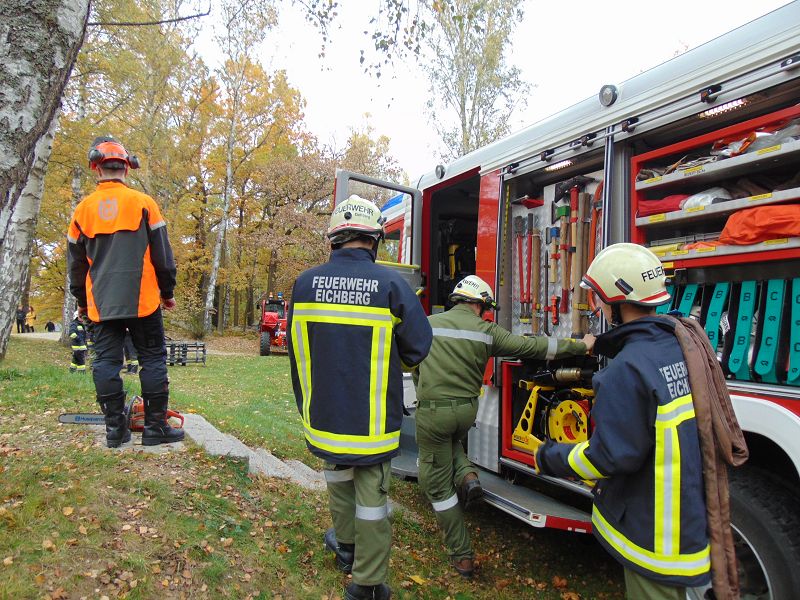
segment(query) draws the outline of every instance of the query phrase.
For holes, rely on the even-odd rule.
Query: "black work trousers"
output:
[[[160,308],[147,317],[110,320],[93,324],[95,358],[93,364],[93,377],[98,397],[121,393],[123,389],[123,383],[120,374],[124,360],[124,348],[126,329],[130,331],[131,339],[137,353],[140,366],[139,374],[143,398],[153,398],[168,394],[168,378],[166,362],[166,349],[162,314]]]

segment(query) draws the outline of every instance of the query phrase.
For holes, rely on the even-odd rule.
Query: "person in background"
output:
[[[31,305],[26,313],[25,320],[25,328],[26,332],[35,332],[34,326],[36,318],[36,314],[33,307]]]
[[[84,374],[86,373],[86,354],[87,350],[86,343],[86,329],[84,325],[85,318],[76,310],[73,315],[73,319],[70,323],[69,329],[69,333],[72,355],[72,359],[69,369],[70,373],[78,372]]]
[[[137,374],[139,367],[138,355],[135,348],[130,331],[128,330],[125,335],[124,348],[124,355],[126,363],[126,373],[131,374]]]
[[[464,577],[472,577],[474,569],[474,554],[469,533],[464,522],[463,508],[481,497],[483,492],[475,467],[465,455],[463,443],[476,418],[485,368],[490,356],[514,356],[530,359],[550,359],[584,355],[592,349],[595,337],[588,334],[581,340],[516,336],[495,323],[482,319],[488,310],[498,310],[491,287],[479,277],[470,274],[458,283],[448,298],[455,305],[447,312],[428,316],[434,336],[430,352],[413,374],[417,388],[416,433],[419,452],[419,483],[434,509],[452,565]]]
[[[16,312],[16,319],[17,333],[24,333],[26,330],[25,326],[26,312],[27,312],[22,305],[18,305]]]
[[[120,374],[123,364],[125,331],[129,330],[142,367],[139,374],[145,411],[142,445],[148,446],[181,441],[185,435],[182,429],[173,429],[167,421],[169,394],[164,330],[161,307],[169,311],[175,307],[176,268],[163,216],[152,197],[128,187],[125,182],[130,168],[139,168],[138,159],[128,153],[122,144],[110,137],[99,137],[93,142],[88,155],[91,168],[97,172],[98,188],[81,201],[75,209],[68,231],[70,290],[77,300],[78,311],[92,320],[95,355],[92,367],[97,399],[105,416],[107,446],[118,447],[131,439],[124,410],[125,394]]]
[[[415,366],[427,355],[431,342],[431,329],[417,296],[401,276],[387,267],[375,264],[377,249],[384,236],[383,218],[376,204],[354,195],[334,208],[327,233],[332,250],[329,262],[301,273],[294,284],[287,326],[292,383],[309,451],[323,460],[333,527],[325,533],[325,545],[335,553],[340,570],[352,573],[352,581],[344,591],[345,600],[387,600],[392,594],[387,582],[392,535],[387,500],[391,479],[391,458],[399,454],[400,431],[403,414],[402,369]]]
[[[48,321],[45,326],[45,330],[48,332],[52,332],[56,331],[56,328],[55,323],[49,320]]]

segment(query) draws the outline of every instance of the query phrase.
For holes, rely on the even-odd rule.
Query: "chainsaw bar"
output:
[[[65,413],[59,415],[58,420],[61,423],[70,424],[105,425],[104,415],[100,413]]]

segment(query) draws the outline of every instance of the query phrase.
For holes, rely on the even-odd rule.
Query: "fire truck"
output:
[[[576,284],[597,251],[609,244],[626,240],[649,247],[661,258],[673,300],[659,312],[676,311],[700,321],[717,353],[751,454],[747,464],[730,471],[731,510],[743,597],[784,600],[800,596],[800,212],[800,2],[794,2],[621,83],[603,86],[597,95],[422,176],[413,188],[343,171],[337,172],[335,202],[346,198],[354,181],[388,188],[403,196],[388,211],[387,236],[397,241],[399,267],[430,314],[447,309],[449,292],[462,276],[473,272],[494,286],[500,309],[492,318],[513,333],[573,337],[605,328],[593,309],[595,301]],[[586,483],[537,475],[528,441],[534,436],[576,443],[591,437],[592,373],[601,366],[592,358],[560,362],[528,361],[503,356],[487,363],[477,420],[466,441],[468,456],[479,469],[486,502],[532,526],[591,533],[591,487]],[[412,415],[404,420],[400,456],[392,462],[396,474],[413,478],[417,472],[413,409],[415,392],[409,378],[404,397]]]

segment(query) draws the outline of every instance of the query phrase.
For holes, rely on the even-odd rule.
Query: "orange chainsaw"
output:
[[[141,432],[144,427],[144,402],[141,396],[135,396],[125,405],[125,414],[127,418],[129,430],[137,432]],[[74,424],[104,425],[105,422],[103,413],[64,413],[58,416],[59,423]],[[175,410],[167,409],[167,419],[175,419],[179,420],[179,424],[172,422],[169,424],[173,427],[183,428],[184,416]]]

